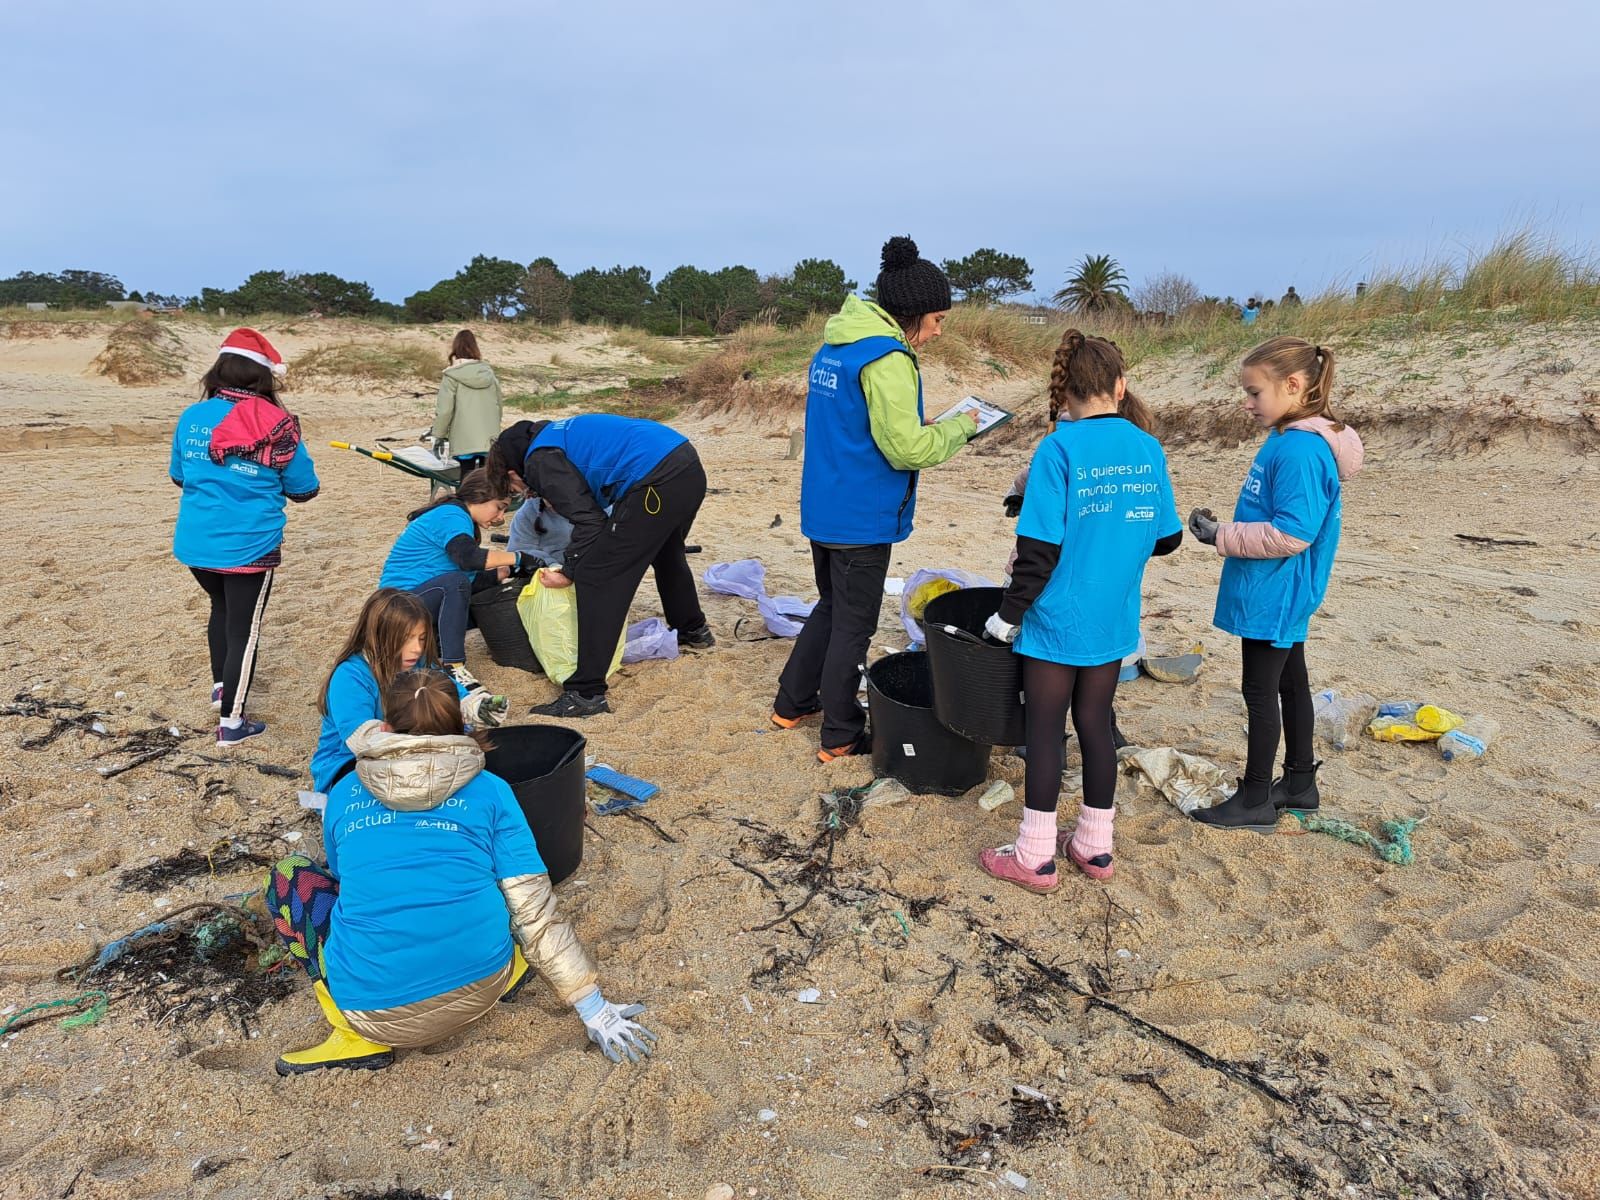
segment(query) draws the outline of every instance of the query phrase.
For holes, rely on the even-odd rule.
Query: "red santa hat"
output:
[[[280,354],[262,334],[250,328],[239,328],[230,333],[221,346],[221,353],[240,355],[269,368],[274,377],[282,377],[287,370]]]

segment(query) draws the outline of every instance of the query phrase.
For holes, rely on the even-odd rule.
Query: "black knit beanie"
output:
[[[885,243],[882,253],[882,268],[876,282],[879,305],[893,317],[904,318],[948,310],[951,306],[951,289],[947,276],[935,264],[920,257],[917,245],[910,237],[892,237]]]

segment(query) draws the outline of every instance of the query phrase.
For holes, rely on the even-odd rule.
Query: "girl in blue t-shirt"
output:
[[[1342,482],[1361,468],[1364,453],[1358,434],[1335,418],[1330,403],[1334,377],[1333,353],[1299,338],[1279,336],[1260,345],[1244,357],[1241,374],[1245,411],[1269,432],[1246,477],[1231,522],[1220,522],[1210,509],[1195,509],[1188,520],[1191,531],[1225,558],[1213,624],[1242,639],[1242,691],[1249,714],[1247,765],[1234,796],[1221,805],[1193,811],[1194,818],[1211,826],[1271,832],[1282,810],[1309,811],[1320,806],[1313,746],[1313,708],[1304,651],[1309,619],[1324,598],[1342,526]],[[1274,783],[1272,775],[1281,732],[1286,743],[1285,774]]]
[[[297,854],[281,861],[268,874],[265,886],[277,929],[293,957],[306,969],[332,1033],[317,1046],[281,1055],[275,1067],[281,1076],[332,1068],[379,1069],[392,1064],[394,1049],[423,1046],[451,1036],[515,995],[532,966],[575,1009],[593,1041],[614,1061],[648,1055],[655,1036],[632,1020],[643,1006],[607,1003],[598,986],[596,967],[567,922],[558,919],[550,879],[526,821],[507,783],[484,771],[483,735],[465,736],[455,687],[443,672],[416,669],[396,677],[384,692],[385,721],[367,722],[351,740],[358,757],[354,773],[333,789],[322,819],[326,869]]]
[[[1055,354],[1050,384],[1051,410],[1071,416],[1043,440],[1033,459],[1017,528],[1017,554],[1010,585],[985,631],[1022,654],[1027,738],[1024,815],[1016,843],[981,852],[979,863],[989,875],[1038,892],[1054,891],[1059,882],[1053,859],[1059,851],[1095,880],[1111,878],[1116,756],[1111,711],[1122,660],[1138,646],[1142,577],[1149,557],[1174,551],[1183,537],[1164,456],[1145,406],[1127,390],[1122,356],[1113,342],[1068,330]],[[1075,829],[1057,834],[1064,729],[1069,711],[1082,749],[1083,799]]]
[[[407,525],[389,552],[379,580],[380,587],[391,587],[415,593],[423,602],[437,628],[439,646],[445,665],[468,690],[478,684],[465,667],[465,638],[471,594],[475,589],[504,579],[515,569],[520,571],[523,555],[480,546],[482,526],[502,523],[508,504],[507,492],[492,487],[488,473],[481,468],[467,473],[455,492],[409,514]],[[473,576],[485,571],[476,585]]]
[[[172,442],[168,475],[182,491],[173,540],[173,553],[206,592],[210,605],[207,633],[211,672],[211,707],[220,712],[216,745],[230,748],[266,731],[266,724],[246,717],[246,703],[259,652],[263,617],[282,554],[286,501],[301,503],[316,497],[320,486],[311,457],[304,446],[298,419],[284,409],[277,396],[278,380],[285,368],[280,355],[267,339],[254,330],[241,328],[227,335],[216,361],[200,382],[201,400],[182,412]]]
[[[418,666],[437,666],[440,660],[431,614],[417,595],[392,588],[381,588],[368,597],[324,684],[317,707],[322,719],[318,743],[309,767],[316,792],[326,793],[354,767],[355,757],[347,742],[362,725],[383,717],[382,696],[395,677]],[[458,685],[465,720],[474,725],[497,726],[508,706],[504,696],[492,696],[481,687],[468,691]]]

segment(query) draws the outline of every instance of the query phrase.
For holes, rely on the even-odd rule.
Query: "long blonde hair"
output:
[[[1336,431],[1344,427],[1332,410],[1331,395],[1335,377],[1335,361],[1331,351],[1296,337],[1280,335],[1257,346],[1246,355],[1241,366],[1262,369],[1276,382],[1281,383],[1291,375],[1299,373],[1307,380],[1307,388],[1299,405],[1279,419],[1275,426],[1280,430],[1295,421],[1318,416],[1333,420]]]

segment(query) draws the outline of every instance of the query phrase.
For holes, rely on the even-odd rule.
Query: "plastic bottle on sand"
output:
[[[1330,689],[1318,693],[1313,697],[1315,735],[1334,748],[1343,751],[1355,740],[1372,719],[1377,706],[1377,699],[1365,693],[1343,695],[1336,690]]]
[[[1491,718],[1474,716],[1468,718],[1458,727],[1444,734],[1439,740],[1438,744],[1441,756],[1447,762],[1459,760],[1475,761],[1481,759],[1499,731],[1498,723]]]

